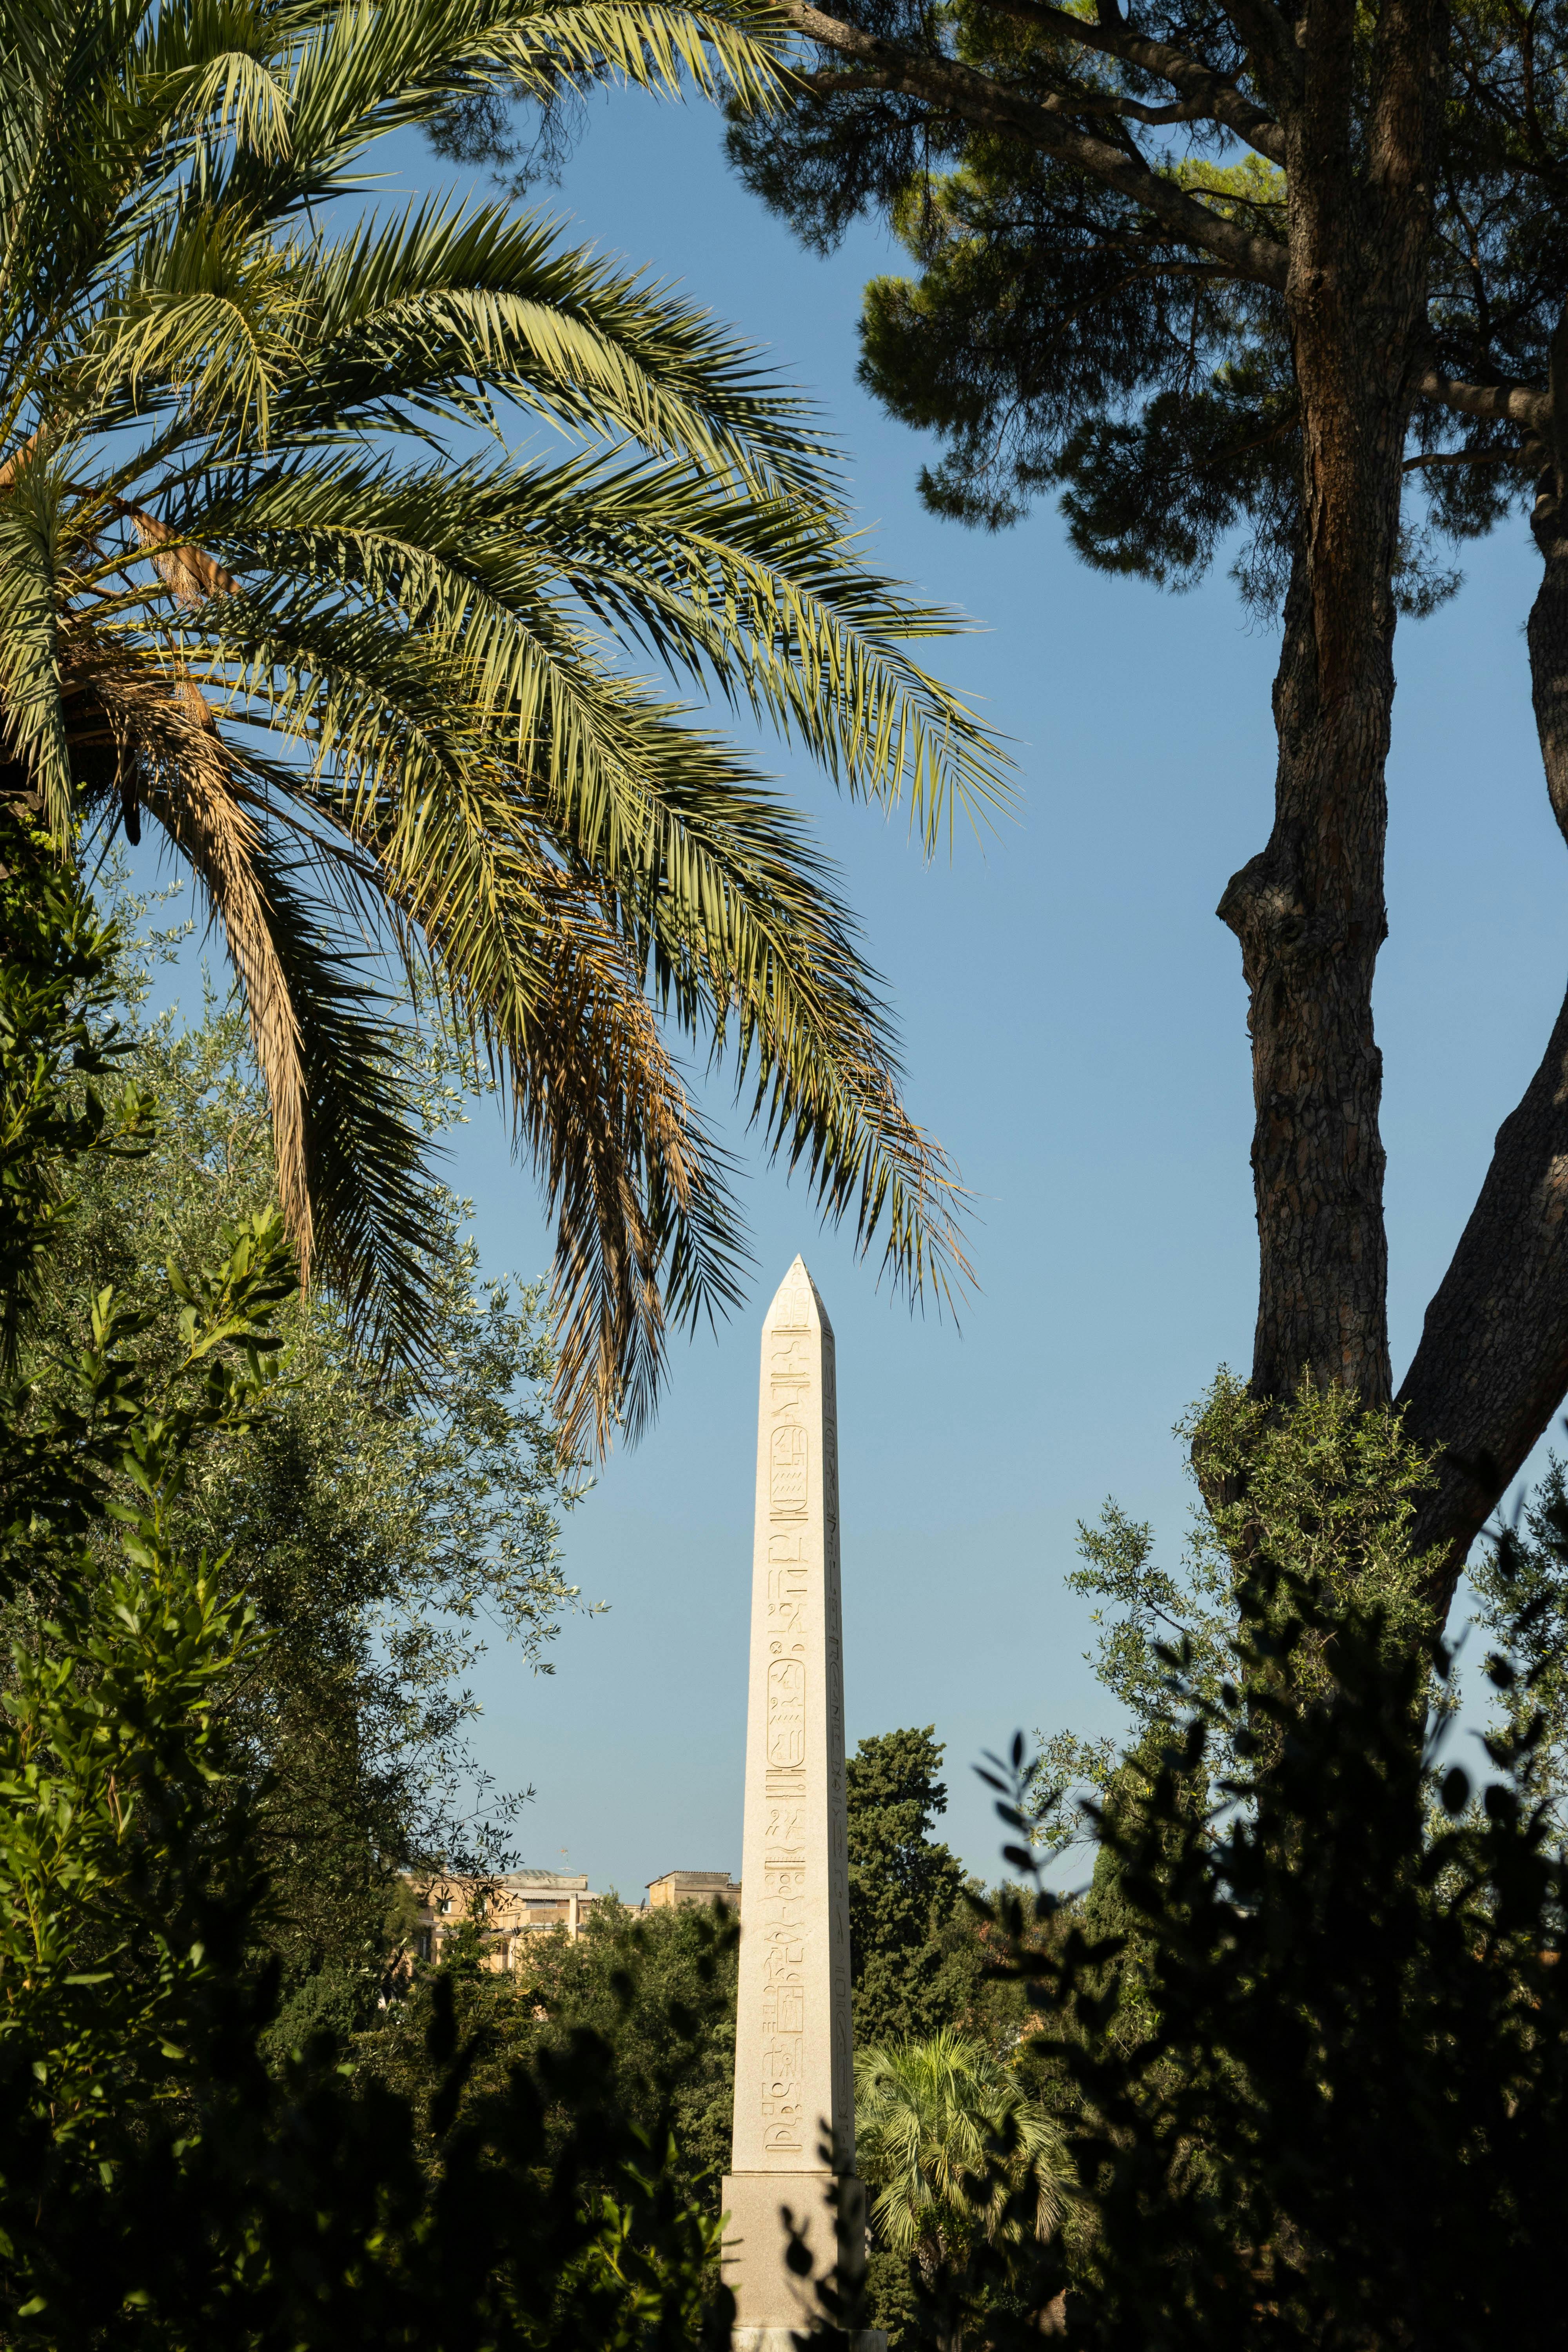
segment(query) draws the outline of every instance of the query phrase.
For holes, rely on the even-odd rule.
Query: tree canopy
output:
[[[922,2290],[917,2310],[943,2352],[962,2352],[968,2273],[980,2243],[1005,2258],[1025,2238],[1046,2239],[1060,2222],[1066,2170],[1060,2133],[1042,2105],[984,2043],[945,2027],[929,2037],[857,2053],[857,2155],[873,2195],[869,2222],[875,2242],[915,2268]]]
[[[1083,1914],[1043,1888],[995,1906],[1037,2021],[1020,2063],[1052,2092],[1082,2200],[1082,2226],[1043,2252],[1032,2300],[1066,2289],[1068,2341],[1082,2347],[1255,2345],[1463,2347],[1497,2333],[1552,2331],[1567,2028],[1561,1976],[1565,1856],[1537,1768],[1543,1722],[1527,1705],[1540,1596],[1517,1592],[1506,1642],[1486,1663],[1493,1685],[1526,1704],[1488,1740],[1479,1777],[1450,1759],[1451,1715],[1427,1707],[1427,1660],[1394,1634],[1384,1600],[1362,1597],[1345,1555],[1336,1578],[1283,1528],[1258,1549],[1216,1689],[1188,1681],[1184,1646],[1172,1643],[1167,1722],[1138,1748],[1139,1780],[1098,1811],[1098,1832],[1112,1864]],[[995,1779],[1014,1832],[1027,1827],[1023,1740]],[[1455,1653],[1439,1641],[1433,1654],[1440,1681],[1452,1675]],[[1039,1858],[1021,1843],[1007,1857],[1027,1874]],[[1028,2335],[1002,2325],[992,2340],[1024,2346]],[[1213,1769],[1212,1802],[1192,1802]]]
[[[734,1922],[700,1910],[668,1910],[639,1916],[614,1897],[600,1899],[574,1939],[562,1927],[531,1935],[507,1973],[487,1968],[482,1936],[468,1925],[443,1948],[438,1966],[416,1966],[408,1988],[356,2046],[361,2063],[421,2108],[439,2086],[440,2074],[426,2042],[431,2016],[448,1988],[457,2022],[474,2056],[463,2094],[465,2106],[478,2106],[504,2086],[514,2066],[567,2054],[584,2033],[595,2036],[608,2053],[616,2107],[638,2130],[670,2136],[662,2152],[672,2182],[716,2227],[721,2216],[720,2182],[730,2165],[733,2108],[737,1931]],[[564,2103],[547,2118],[551,2135],[564,2142],[574,2125]]]
[[[262,1431],[287,1391],[288,1358],[275,1319],[296,1296],[296,1271],[276,1207],[234,1220],[205,1264],[167,1263],[163,1292],[134,1305],[104,1285],[41,1381],[11,1377],[0,1390],[0,1580],[8,1636],[0,1733],[0,2311],[7,2343],[167,2348],[185,2345],[579,2347],[726,2342],[732,2305],[716,2277],[716,2231],[669,2175],[668,2115],[652,2099],[642,2128],[620,2109],[606,2042],[584,2026],[465,2109],[462,2092],[481,2053],[459,2031],[450,1979],[437,1984],[426,2021],[430,2093],[420,2110],[350,2065],[330,2021],[279,2054],[266,2049],[284,1970],[264,1931],[270,1893],[250,1759],[234,1734],[234,1691],[267,1665],[275,1633],[224,1580],[223,1554],[195,1549],[187,1502],[216,1449]],[[0,813],[0,1244],[13,1278],[64,1247],[77,1211],[74,1182],[105,1157],[142,1159],[160,1132],[153,1098],[121,1083],[126,1041],[112,1024],[117,943],[42,836]]]
[[[1558,376],[1568,295],[1562,10],[1251,0],[1060,8],[1045,0],[857,0],[839,9],[783,0],[802,77],[786,112],[737,120],[731,146],[746,181],[819,247],[868,209],[891,223],[914,267],[867,289],[862,374],[894,415],[941,436],[946,453],[921,482],[937,510],[991,526],[1016,519],[1041,491],[1059,493],[1072,544],[1088,562],[1182,587],[1226,548],[1248,602],[1284,625],[1274,704],[1279,751],[1270,838],[1224,887],[1217,912],[1237,938],[1249,999],[1260,1280],[1250,1384],[1263,1402],[1336,1381],[1375,1408],[1397,1394],[1436,1473],[1416,1528],[1435,1601],[1447,1602],[1467,1549],[1568,1386],[1568,1255],[1554,1202],[1568,1118],[1568,1008],[1497,1152],[1401,1382],[1389,1358],[1373,971],[1386,928],[1384,880],[1395,614],[1430,610],[1457,583],[1451,547],[1528,507],[1545,567],[1530,631],[1533,693],[1552,809],[1568,828],[1568,614]]]
[[[847,1762],[847,1787],[851,1980],[856,2041],[861,2048],[890,2041],[926,2037],[953,2021],[974,2000],[982,1963],[963,1895],[966,1879],[961,1864],[931,1834],[948,1801],[940,1774],[943,1751],[931,1727],[866,1737]]]
[[[420,1376],[366,1360],[342,1304],[318,1290],[279,1302],[272,1322],[289,1356],[288,1376],[264,1421],[233,1440],[219,1433],[195,1445],[170,1524],[179,1541],[213,1558],[217,1588],[252,1610],[262,1640],[216,1697],[233,1756],[258,1796],[254,1832],[270,1879],[262,1932],[284,1959],[282,2040],[302,2038],[310,2017],[352,2031],[372,2016],[384,1988],[400,1871],[426,1859],[494,1865],[507,1860],[521,1792],[489,1789],[468,1747],[475,1707],[464,1680],[489,1640],[500,1635],[529,1670],[545,1672],[561,1614],[579,1602],[561,1567],[560,1531],[575,1475],[548,1406],[552,1365],[540,1285],[480,1284],[458,1201],[434,1183],[426,1200],[426,1357]],[[157,1100],[162,1121],[136,1160],[95,1153],[77,1178],[73,1213],[41,1272],[22,1361],[38,1394],[57,1392],[78,1331],[106,1283],[128,1308],[153,1316],[142,1359],[156,1362],[174,1339],[155,1312],[167,1293],[167,1265],[202,1265],[222,1255],[226,1230],[275,1202],[278,1185],[267,1099],[238,1008],[208,1003],[196,1022],[144,1017],[151,971],[127,927],[112,976],[126,1027],[118,1074],[100,1085],[110,1113],[131,1098]],[[427,1125],[439,1127],[451,1071],[438,1054],[407,1074]]]

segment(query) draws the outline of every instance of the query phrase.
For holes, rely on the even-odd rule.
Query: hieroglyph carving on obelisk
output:
[[[797,1256],[770,1307],[763,1332],[749,1693],[732,2169],[723,2183],[727,2275],[738,2299],[736,2343],[745,2352],[784,2352],[817,2307],[811,2283],[789,2270],[784,2209],[805,2236],[817,2276],[837,2263],[842,2276],[863,2266],[865,2198],[855,2175],[835,1361],[833,1330],[803,1261]]]

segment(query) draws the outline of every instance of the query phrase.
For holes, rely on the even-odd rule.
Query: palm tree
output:
[[[1023,2206],[1037,2239],[1047,2239],[1060,2220],[1068,2165],[1060,2133],[1038,2101],[1028,2097],[984,2043],[950,2028],[927,2040],[867,2048],[855,2058],[857,2163],[874,2195],[870,2217],[874,2236],[894,2252],[916,2257],[929,2292],[946,2317],[941,2332],[945,2352],[961,2352],[967,2272],[979,2245],[1024,2242]]]
[[[425,1139],[388,1034],[387,960],[486,1059],[555,1214],[561,1404],[572,1436],[641,1423],[656,1395],[666,1331],[734,1300],[745,1249],[722,1151],[702,1127],[674,1058],[681,1040],[728,1061],[754,1128],[912,1296],[943,1295],[963,1270],[950,1169],[905,1109],[887,1010],[826,862],[757,770],[679,700],[680,681],[766,717],[854,796],[908,804],[929,845],[960,804],[1003,795],[999,755],[970,710],[920,669],[901,644],[956,625],[867,570],[847,531],[836,459],[802,400],[670,292],[565,247],[548,225],[499,205],[436,200],[342,219],[374,139],[520,89],[547,100],[607,75],[763,104],[778,85],[781,28],[763,0],[0,0],[0,793],[35,811],[57,855],[79,856],[95,825],[153,824],[193,872],[242,986],[275,1128],[281,1200],[302,1264],[338,1283],[379,1345],[418,1350]],[[507,437],[520,423],[568,438],[520,452]]]

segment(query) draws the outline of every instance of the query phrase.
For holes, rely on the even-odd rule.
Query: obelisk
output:
[[[763,1329],[752,1590],[732,2166],[722,2186],[726,2276],[737,2297],[736,2352],[792,2352],[792,2338],[822,2315],[813,2284],[837,2264],[841,2289],[864,2270],[864,2191],[855,2176],[835,1363],[833,1330],[803,1260],[797,1255],[771,1305]],[[812,2278],[789,2268],[786,2210],[812,2256]],[[863,2333],[862,2352],[885,2352],[885,2336]]]

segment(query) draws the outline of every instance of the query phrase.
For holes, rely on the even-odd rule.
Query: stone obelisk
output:
[[[791,2352],[792,2337],[821,2315],[812,2283],[789,2269],[786,2210],[810,2252],[816,2279],[837,2264],[841,2286],[864,2268],[864,2193],[855,2175],[835,1365],[833,1329],[803,1261],[797,1256],[771,1304],[763,1330],[746,1770],[732,2171],[724,2180],[725,2273],[737,2297],[736,2352]],[[868,2332],[858,2338],[862,2352],[882,2352],[886,2338]]]

